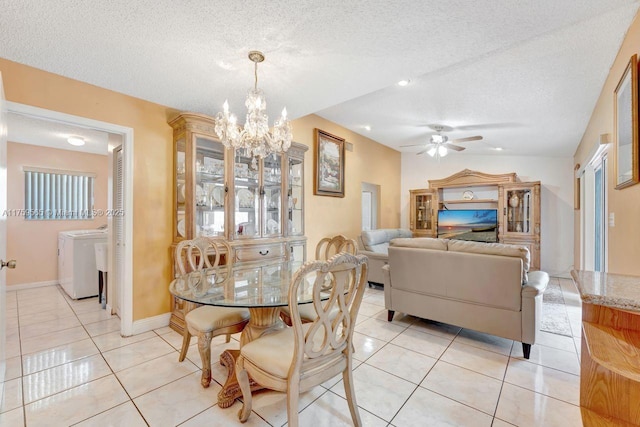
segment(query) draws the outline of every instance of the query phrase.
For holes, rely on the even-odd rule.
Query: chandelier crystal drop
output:
[[[246,119],[242,129],[237,123],[237,118],[234,114],[229,112],[229,104],[225,101],[222,112],[216,113],[215,132],[225,146],[244,151],[244,155],[253,158],[252,163],[253,168],[257,166],[257,158],[263,158],[275,153],[285,152],[290,148],[292,140],[292,127],[287,117],[286,107],[283,109],[281,117],[274,122],[273,130],[269,130],[265,96],[262,90],[257,88],[258,80],[257,69],[258,63],[264,61],[264,54],[258,51],[250,51],[248,57],[254,64],[254,74],[255,80],[254,87],[249,90],[245,103],[247,110]]]

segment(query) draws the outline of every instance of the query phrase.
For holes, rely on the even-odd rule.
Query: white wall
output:
[[[428,179],[442,179],[464,169],[469,169],[492,174],[515,172],[520,181],[541,181],[541,269],[555,276],[569,277],[569,273],[573,265],[573,163],[572,158],[531,157],[495,155],[470,155],[453,153],[438,161],[425,155],[418,156],[413,153],[402,153],[401,204],[401,226],[408,229],[409,205],[409,189],[428,188]]]

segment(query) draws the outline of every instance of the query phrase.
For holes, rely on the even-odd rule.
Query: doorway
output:
[[[380,191],[380,186],[375,184],[367,183],[363,182],[361,186],[361,201],[362,211],[361,230],[365,231],[370,230],[378,229],[378,203]]]
[[[580,215],[581,253],[581,269],[603,272],[608,271],[607,250],[608,241],[607,188],[608,160],[604,148],[598,150],[583,170],[579,172],[580,182],[580,206],[582,207]]]
[[[111,307],[120,315],[120,331],[123,336],[133,335],[133,306],[132,273],[133,257],[132,249],[133,209],[133,195],[131,190],[133,186],[133,129],[109,123],[12,102],[7,102],[7,112],[60,124],[99,131],[108,133],[110,142],[109,156],[111,160],[112,152],[119,145],[121,149],[121,165],[122,171],[120,193],[122,203],[121,220],[122,242],[120,250],[122,255],[122,261],[114,265],[115,260],[113,256],[114,229],[113,224],[115,215],[108,215],[109,235],[109,271],[115,274],[109,274],[109,287],[108,292],[118,301]],[[109,168],[108,212],[117,212],[114,205],[115,195],[113,168]]]

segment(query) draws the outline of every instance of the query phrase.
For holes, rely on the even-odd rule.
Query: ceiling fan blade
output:
[[[421,146],[425,146],[425,143],[423,143],[419,144],[405,145],[401,145],[400,148],[411,147]]]
[[[465,147],[454,145],[450,143],[444,143],[443,145],[448,149],[450,149],[454,151],[461,151],[465,150]]]
[[[468,137],[455,139],[448,141],[451,142],[458,143],[463,142],[467,142],[472,141],[481,140],[484,138],[481,136],[471,136],[473,137]]]
[[[422,150],[415,154],[418,155],[420,155],[428,151],[433,147],[434,147],[434,144],[427,144],[423,150]]]

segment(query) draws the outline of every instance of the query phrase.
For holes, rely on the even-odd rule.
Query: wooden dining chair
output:
[[[289,306],[293,326],[260,337],[243,345],[236,363],[236,377],[240,386],[244,403],[239,413],[240,422],[245,422],[251,413],[252,403],[249,376],[263,387],[287,393],[287,404],[288,426],[298,427],[298,399],[300,394],[342,373],[345,391],[354,426],[362,426],[355,397],[352,370],[353,334],[357,316],[367,281],[367,257],[362,255],[356,256],[346,253],[340,253],[327,261],[310,261],[304,264],[294,276],[289,291]],[[299,289],[304,285],[313,289],[313,307],[317,314],[314,321],[303,324],[299,311],[298,298]],[[334,285],[326,291],[325,285],[330,280]],[[330,298],[323,300],[322,295],[327,293]]]
[[[353,239],[348,238],[343,235],[337,235],[332,237],[326,237],[320,240],[316,247],[316,260],[328,260],[333,256],[341,252],[346,252],[355,255],[357,254],[357,242]],[[310,322],[314,320],[316,315],[315,310],[308,304],[302,304],[299,309],[303,322]],[[289,326],[291,326],[291,322],[290,313],[288,307],[283,307],[280,311],[280,318]]]
[[[211,342],[213,337],[226,334],[226,342],[230,342],[230,335],[242,331],[249,320],[249,311],[244,308],[219,307],[206,305],[197,307],[194,303],[185,302],[185,326],[181,351],[179,357],[180,363],[184,360],[188,351],[192,334],[198,337],[198,348],[202,362],[202,370],[201,383],[204,388],[208,387],[211,381]],[[199,237],[192,240],[183,240],[177,244],[175,258],[179,274],[184,275],[190,272],[220,265],[224,255],[225,265],[230,274],[232,255],[230,246],[225,240],[217,238]]]

